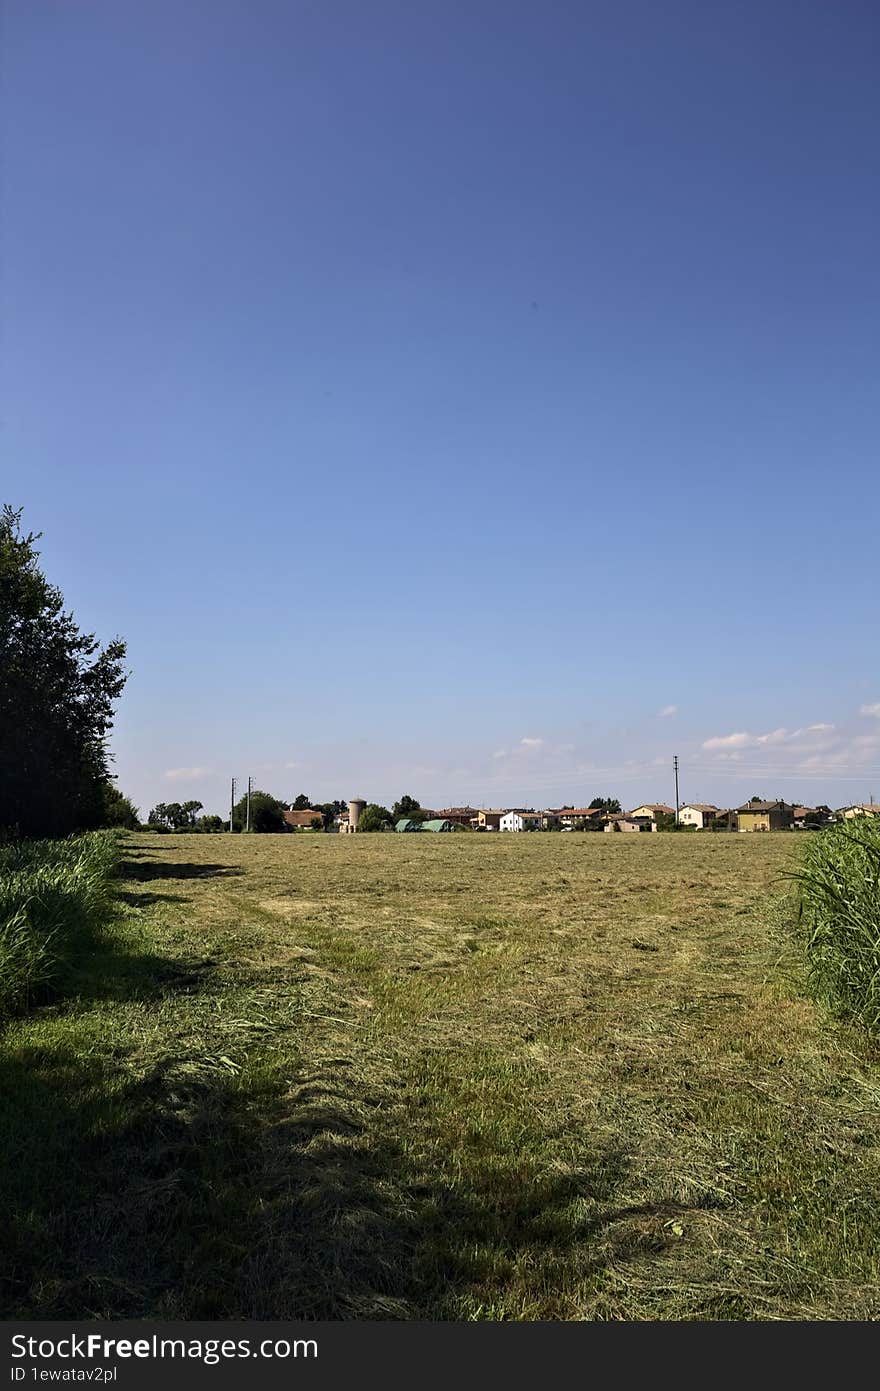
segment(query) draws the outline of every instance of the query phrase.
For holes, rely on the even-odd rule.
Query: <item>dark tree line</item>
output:
[[[107,743],[113,720],[114,704],[126,684],[125,643],[117,637],[102,648],[95,636],[81,631],[65,608],[62,594],[40,571],[35,544],[40,535],[21,530],[21,513],[6,505],[0,514],[0,803],[0,834],[30,836],[55,836],[103,825],[137,823],[137,811],[115,787],[110,773]]]

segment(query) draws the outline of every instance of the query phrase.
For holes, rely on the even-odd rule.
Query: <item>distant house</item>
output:
[[[699,830],[707,829],[718,814],[720,809],[712,804],[687,804],[679,808],[679,824],[685,826],[693,826]]]
[[[501,817],[499,830],[503,831],[518,832],[541,830],[542,825],[542,817],[541,813],[518,810],[511,810]]]
[[[468,806],[452,807],[441,810],[438,814],[440,819],[446,819],[469,828],[477,823],[478,815],[478,809]]]
[[[736,809],[738,832],[773,831],[792,829],[794,822],[792,806],[782,801],[750,801]]]
[[[846,820],[853,820],[863,816],[880,816],[880,804],[872,803],[865,804],[856,804],[842,809],[842,817]]]
[[[565,807],[557,809],[553,814],[557,817],[561,826],[569,830],[597,830],[601,828],[601,824],[604,813],[602,808]]]
[[[731,809],[719,809],[711,821],[708,828],[714,831],[735,832],[737,829],[737,816],[735,810]]]
[[[832,820],[832,814],[831,809],[823,804],[816,807],[796,806],[792,809],[795,829],[799,830],[824,827]]]
[[[670,815],[674,816],[674,809],[665,804],[644,804],[631,810],[628,814],[630,817],[641,818],[645,817],[649,818],[652,822],[656,822],[659,815]]]
[[[480,809],[477,813],[476,823],[478,829],[489,831],[499,831],[501,818],[505,814],[503,810]]]
[[[295,810],[291,808],[283,813],[283,819],[291,829],[311,829],[313,823],[317,818],[323,829],[324,819],[323,814],[319,809],[309,808]]]
[[[604,819],[604,832],[638,833],[643,831],[656,829],[653,823],[646,817],[637,818],[623,814],[608,814]]]

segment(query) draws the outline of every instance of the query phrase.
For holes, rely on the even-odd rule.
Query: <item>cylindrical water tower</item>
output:
[[[349,830],[354,833],[357,829],[357,823],[366,805],[365,799],[353,799],[348,802],[349,816]]]

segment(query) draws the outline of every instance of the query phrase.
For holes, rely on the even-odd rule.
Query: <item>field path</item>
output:
[[[875,1194],[880,1172],[877,1058],[856,1034],[824,1018],[804,994],[782,899],[795,836],[136,836],[126,840],[119,931],[81,996],[18,1023],[11,1034],[12,1079],[38,1076],[37,1096],[63,1111],[68,1154],[52,1170],[63,1209],[33,1195],[62,1139],[35,1108],[43,1156],[14,1194],[15,1254],[7,1307],[34,1316],[479,1318],[490,1319],[879,1317]]]

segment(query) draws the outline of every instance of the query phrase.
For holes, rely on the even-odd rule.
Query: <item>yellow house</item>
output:
[[[738,807],[736,813],[739,832],[746,832],[787,830],[793,828],[793,807],[783,801],[764,802],[755,800]]]
[[[869,803],[867,804],[857,804],[844,809],[843,816],[846,820],[852,820],[862,816],[880,816],[880,804]]]
[[[666,804],[643,804],[629,812],[630,817],[648,818],[655,822],[658,815],[674,815],[674,809]]]

